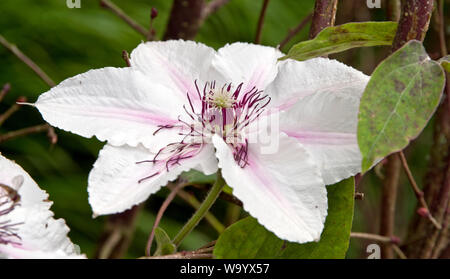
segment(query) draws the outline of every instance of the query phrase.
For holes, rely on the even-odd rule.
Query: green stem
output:
[[[207,196],[203,202],[194,214],[190,219],[178,233],[173,240],[172,243],[178,247],[182,241],[198,224],[205,216],[218,197],[225,185],[225,182],[221,174],[220,169],[217,175],[217,179]]]
[[[212,214],[209,212],[207,212],[204,217],[207,222],[220,234],[225,230],[225,226]],[[183,194],[185,193],[189,196],[186,196],[186,201],[193,207],[197,210],[201,206],[201,202],[198,201],[194,196],[189,194],[186,192],[181,192],[180,190],[179,194]]]

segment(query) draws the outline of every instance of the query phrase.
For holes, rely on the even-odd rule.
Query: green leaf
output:
[[[360,105],[357,136],[360,149],[363,157],[362,164],[362,170],[367,171],[375,162],[392,153],[401,150],[407,146],[411,140],[417,137],[425,127],[439,103],[444,86],[445,79],[443,71],[439,64],[429,58],[422,44],[418,41],[411,41],[398,50],[380,64],[375,70],[363,94]]]
[[[354,199],[354,179],[350,178],[335,184],[327,187],[328,195],[328,215],[326,219],[324,231],[322,233],[320,241],[301,244],[287,242],[278,238],[271,232],[267,230],[252,217],[248,217],[230,226],[219,238],[215,246],[214,252],[215,258],[226,259],[251,259],[272,258],[287,259],[285,258],[298,259],[307,259],[344,258],[348,248],[353,217]]]
[[[384,45],[391,45],[396,32],[397,26],[397,22],[363,22],[359,23],[349,23],[338,26],[330,27],[326,28],[319,33],[314,39],[298,43],[291,48],[286,56],[279,59],[284,60],[289,58],[301,61],[312,58],[340,52],[353,48],[360,47],[364,47]]]
[[[191,171],[184,172],[180,175],[180,179],[181,178],[192,184],[212,184],[216,181],[217,175],[218,174],[206,175],[199,171],[195,170],[189,170]]]
[[[176,246],[172,243],[170,238],[167,234],[162,228],[158,227],[155,230],[155,239],[157,244],[157,248],[154,254],[156,256],[172,254],[176,252]]]
[[[445,70],[449,73],[450,73],[450,55],[446,55],[448,56],[443,57],[438,61]]]
[[[183,172],[180,176],[180,178],[186,180],[188,183],[193,184],[214,184],[217,178],[217,174],[207,175],[203,174],[203,173],[196,170],[189,170],[191,171]],[[227,185],[226,185],[222,191],[226,193],[232,195],[232,188]]]

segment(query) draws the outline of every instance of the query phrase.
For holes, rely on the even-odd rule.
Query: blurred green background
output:
[[[57,83],[67,78],[94,68],[109,66],[125,66],[121,56],[122,49],[131,52],[144,38],[115,15],[99,6],[99,2],[95,0],[81,0],[81,9],[69,9],[66,5],[66,0],[1,0],[0,5],[0,34],[16,45],[31,58]],[[0,151],[9,158],[17,161],[50,195],[56,217],[65,219],[71,229],[70,237],[90,258],[94,255],[99,238],[103,230],[106,217],[91,218],[92,212],[87,200],[87,176],[103,144],[95,139],[86,139],[57,129],[59,140],[55,146],[51,146],[45,134],[36,134],[0,143]],[[206,20],[195,39],[217,49],[227,43],[238,41],[253,42],[262,0],[233,0]],[[48,86],[25,65],[7,50],[0,46],[0,85],[10,82],[12,89],[0,106],[0,112],[5,111],[20,96],[26,96],[31,103],[42,93],[48,90]],[[277,46],[287,34],[289,29],[294,27],[313,10],[314,0],[272,0],[269,5],[262,34],[262,45]],[[366,200],[356,202],[354,231],[377,233],[378,227],[380,180],[375,174],[367,175],[358,190],[365,193]],[[151,6],[157,8],[160,13],[154,22],[157,38],[162,37],[170,12],[172,0],[114,0],[116,4],[142,25],[148,26]],[[147,238],[153,224],[157,210],[167,195],[168,190],[163,189],[146,202],[145,208],[138,216],[137,227],[133,242],[126,257],[131,258],[142,256]],[[369,74],[387,54],[387,48],[380,47],[349,51],[333,57]],[[339,2],[337,24],[352,21],[387,20],[384,9],[368,9],[363,2],[346,0]],[[430,128],[407,150],[415,176],[421,181],[426,167],[431,140]],[[164,216],[161,225],[171,237],[177,232],[194,211],[180,199],[176,199]],[[402,237],[414,211],[415,197],[404,179],[399,194],[399,204],[397,220],[397,234]],[[24,107],[0,127],[0,134],[29,126],[44,123],[40,115],[33,107]],[[194,249],[217,238],[217,233],[204,221],[183,243],[181,249]],[[367,242],[352,240],[347,257],[352,258],[366,257],[365,249]],[[220,200],[212,211],[221,221],[227,213],[227,203]],[[307,39],[308,25],[282,50],[287,51],[293,43]],[[203,192],[195,193],[201,200]]]

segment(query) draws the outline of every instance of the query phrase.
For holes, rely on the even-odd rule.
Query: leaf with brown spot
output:
[[[374,163],[392,153],[404,149],[412,139],[416,138],[425,127],[438,106],[443,91],[445,79],[444,73],[439,63],[429,58],[421,42],[413,40],[409,42],[386,59],[375,69],[361,99],[358,120],[358,142],[362,155],[362,172],[367,171]]]

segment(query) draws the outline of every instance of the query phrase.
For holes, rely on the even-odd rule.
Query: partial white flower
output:
[[[0,155],[0,258],[86,258],[78,253],[74,245],[67,236],[69,229],[66,225],[63,219],[54,220],[53,213],[50,209],[52,202],[47,201],[48,195],[45,191],[41,190],[29,175],[18,165]]]
[[[243,201],[244,208],[263,225],[283,239],[302,243],[319,239],[327,213],[327,200],[325,184],[332,184],[359,172],[361,158],[356,140],[356,128],[359,99],[369,78],[357,70],[333,60],[318,58],[303,62],[289,60],[278,63],[281,52],[274,48],[244,43],[233,43],[216,51],[200,43],[180,41],[148,42],[139,45],[131,54],[131,68],[105,68],[91,71],[68,79],[39,97],[35,105],[49,124],[86,137],[94,136],[108,143],[100,153],[99,158],[89,176],[89,200],[95,214],[110,214],[123,211],[144,200],[182,172],[193,168],[210,175],[221,168],[225,182],[234,189],[234,194]],[[275,142],[275,149],[266,149],[267,139]]]

